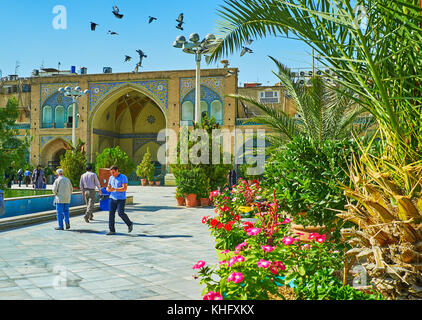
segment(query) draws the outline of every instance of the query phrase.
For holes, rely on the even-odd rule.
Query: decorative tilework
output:
[[[201,86],[205,86],[211,89],[219,94],[222,101],[224,101],[224,92],[225,81],[224,77],[201,77]],[[181,81],[180,86],[180,101],[183,101],[185,97],[191,90],[195,88],[195,78],[183,78],[179,81]]]
[[[158,100],[162,102],[167,110],[168,104],[168,80],[148,80],[146,81],[139,81],[117,82],[110,82],[92,83],[89,85],[90,95],[90,112],[94,110],[99,100],[113,89],[118,86],[129,84],[133,84],[142,87],[151,93]]]
[[[74,82],[72,83],[63,83],[45,84],[41,84],[40,89],[41,90],[40,95],[41,99],[40,100],[41,103],[39,104],[42,106],[47,98],[54,93],[58,91],[59,88],[68,86],[73,87],[79,86],[78,85],[78,83]]]
[[[61,138],[70,142],[72,141],[72,137],[70,136],[42,136],[40,137],[41,143],[41,148],[43,148],[46,144],[52,140],[57,138]]]

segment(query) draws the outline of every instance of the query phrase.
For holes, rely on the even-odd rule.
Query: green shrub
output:
[[[60,161],[60,165],[63,170],[63,175],[71,180],[73,187],[79,188],[80,179],[81,175],[85,172],[86,164],[86,156],[77,150],[67,150],[65,154],[62,157]]]
[[[343,222],[336,217],[336,210],[343,210],[347,202],[339,183],[349,185],[349,178],[347,174],[347,161],[350,161],[352,152],[356,149],[356,145],[349,141],[325,141],[320,144],[315,144],[309,139],[297,136],[294,140],[274,153],[266,164],[264,178],[263,187],[269,190],[275,189],[281,208],[295,217],[297,223],[305,225],[325,225],[327,231],[336,228],[335,237],[339,236],[339,228]],[[306,216],[296,214],[306,211]]]
[[[136,172],[137,176],[141,178],[142,179],[146,178],[150,181],[152,181],[154,175],[155,169],[152,159],[151,152],[150,154],[149,148],[147,148],[147,152],[144,154],[142,162],[137,166]]]
[[[99,174],[99,168],[109,168],[114,165],[118,166],[120,172],[126,175],[130,175],[132,173],[136,166],[133,162],[123,150],[122,151],[118,145],[114,148],[105,148],[101,154],[98,154],[97,152],[96,165],[95,164],[97,174]]]

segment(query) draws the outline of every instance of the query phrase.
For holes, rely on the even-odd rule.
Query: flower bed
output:
[[[240,180],[239,184],[231,190],[213,191],[210,196],[215,206],[216,217],[203,217],[202,223],[208,224],[211,233],[216,239],[216,249],[220,251],[219,263],[213,266],[207,265],[205,261],[200,261],[192,268],[197,271],[195,277],[199,278],[201,284],[205,284],[204,299],[228,299],[232,300],[243,299],[267,299],[276,297],[283,298],[285,294],[292,299],[292,290],[286,288],[293,287],[295,299],[379,299],[377,295],[365,294],[348,286],[344,286],[335,274],[335,270],[341,270],[343,266],[343,253],[338,243],[331,241],[326,241],[327,234],[311,233],[308,237],[309,242],[303,242],[292,232],[290,226],[292,222],[279,207],[275,189],[271,201],[262,198],[262,190],[257,182],[250,186],[245,180]],[[241,217],[240,207],[249,206],[256,219],[253,223]],[[287,287],[280,290],[281,286]]]

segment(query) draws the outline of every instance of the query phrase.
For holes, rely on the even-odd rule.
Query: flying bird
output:
[[[155,20],[157,20],[157,18],[150,16],[149,17],[149,24],[153,22]]]
[[[144,57],[147,58],[147,54],[146,56],[143,51],[139,49],[135,51],[139,54],[139,61],[136,66],[134,72],[137,73],[138,73],[140,67],[142,67],[142,61]]]
[[[227,60],[221,60],[220,62],[222,63],[224,68],[227,68],[229,64],[229,61]]]
[[[127,55],[125,55],[125,62],[127,62],[131,60],[133,58]]]
[[[93,22],[90,22],[91,26],[91,30],[94,31],[96,30],[96,26],[98,26],[98,24]]]
[[[248,53],[252,53],[254,52],[250,49],[246,47],[242,47],[242,50],[240,55],[241,57],[245,54]]]
[[[115,16],[116,18],[121,19],[122,19],[124,15],[119,13],[120,10],[119,9],[116,5],[113,6],[113,10],[112,12]]]
[[[111,35],[119,35],[119,34],[113,31],[109,30],[108,29],[108,33]]]
[[[231,70],[228,70],[227,73],[226,77],[229,77],[235,74],[235,72]]]
[[[251,45],[254,40],[252,39],[248,39],[246,42],[247,45]]]
[[[178,29],[183,30],[182,24],[183,26],[184,22],[183,21],[184,17],[183,13],[180,13],[177,19],[176,18],[176,22],[178,22],[178,25],[175,27]]]
[[[184,17],[183,13],[180,13],[178,17],[178,19],[176,19],[176,21],[183,24],[184,22],[183,21]]]
[[[182,26],[183,22],[179,22],[179,24],[175,27],[178,29],[179,29],[183,31],[184,30]]]

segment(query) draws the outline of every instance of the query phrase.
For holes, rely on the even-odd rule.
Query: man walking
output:
[[[44,184],[46,181],[45,175],[43,170],[42,170],[40,165],[37,165],[36,170],[35,168],[32,175],[32,179],[34,186],[35,189],[42,189]]]
[[[101,186],[98,178],[96,174],[92,170],[92,166],[88,164],[86,167],[86,173],[81,176],[80,183],[80,189],[82,193],[86,200],[87,208],[84,218],[87,223],[91,220],[93,220],[93,216],[94,206],[96,198],[96,189],[97,187],[101,196]]]
[[[129,234],[133,229],[133,223],[125,213],[126,193],[128,184],[128,180],[126,176],[120,173],[117,166],[112,166],[110,169],[112,174],[109,179],[107,190],[109,192],[111,192],[110,197],[109,223],[109,231],[107,235],[115,235],[115,214],[116,208],[121,219],[125,222],[128,227]]]
[[[25,181],[26,187],[28,187],[28,186],[31,182],[31,171],[27,168],[25,172],[24,171]]]
[[[71,181],[63,175],[63,169],[57,169],[58,178],[54,181],[52,190],[55,195],[55,199],[54,201],[56,205],[57,217],[58,222],[59,226],[54,229],[59,230],[64,230],[63,221],[63,216],[66,224],[66,229],[69,229],[70,227],[69,209],[71,200],[71,196],[73,189]]]

